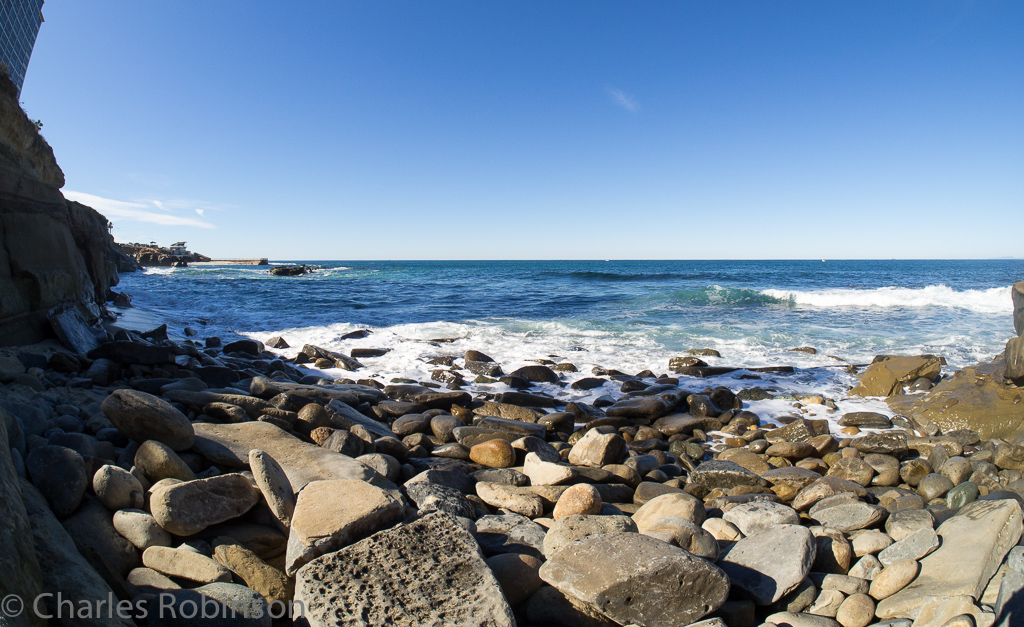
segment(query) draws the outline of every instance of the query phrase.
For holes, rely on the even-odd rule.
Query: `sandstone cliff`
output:
[[[60,191],[65,179],[51,149],[19,105],[14,85],[6,75],[0,75],[0,346],[31,343],[54,335],[49,320],[53,311],[73,309],[88,322],[97,319],[108,289],[117,283],[114,246],[106,218],[87,206],[66,201]]]

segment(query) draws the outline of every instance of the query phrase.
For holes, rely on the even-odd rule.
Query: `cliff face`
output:
[[[74,308],[87,322],[97,319],[108,288],[118,282],[113,260],[114,245],[104,217],[90,207],[66,201],[58,189],[64,184],[64,176],[54,157],[52,150],[20,107],[14,86],[6,75],[0,75],[0,345],[15,345],[35,342],[54,335],[49,320],[52,312]]]

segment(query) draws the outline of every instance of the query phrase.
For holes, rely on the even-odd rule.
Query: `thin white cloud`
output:
[[[610,97],[613,103],[627,111],[632,112],[636,112],[639,108],[639,102],[635,97],[617,88],[611,87],[606,87],[606,90]]]
[[[203,217],[206,217],[204,216],[205,212],[205,209],[201,209],[197,208],[194,212]]]
[[[138,202],[122,201],[74,191],[63,191],[65,198],[87,205],[95,209],[113,222],[130,220],[168,226],[187,226],[210,229],[217,228],[212,223],[194,218],[167,213],[165,208],[169,203],[158,201]],[[152,210],[163,208],[163,212]]]

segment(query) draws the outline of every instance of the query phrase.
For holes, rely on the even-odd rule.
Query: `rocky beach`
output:
[[[1016,337],[990,327],[980,347],[956,339],[955,368],[940,354],[918,354],[884,337],[857,346],[858,334],[821,339],[855,355],[866,345],[893,347],[861,363],[789,341],[793,327],[757,331],[783,348],[755,356],[695,344],[643,354],[664,326],[656,319],[632,345],[594,326],[556,349],[542,350],[528,330],[497,347],[479,335],[399,337],[394,329],[347,328],[327,345],[252,328],[221,334],[203,320],[185,323],[145,310],[114,320],[108,302],[127,308],[133,300],[113,291],[123,259],[101,214],[62,197],[63,174],[5,78],[0,81],[0,297],[0,626],[256,626],[785,627],[1011,627],[1024,623],[1024,390],[1024,282],[972,291],[920,287],[916,297],[955,300],[944,311],[996,297],[1012,316]],[[628,305],[639,311],[679,311],[678,302],[729,300],[747,331],[758,317],[793,318],[792,295],[716,287],[671,293],[671,307],[644,294]],[[313,287],[333,270],[274,278],[264,268],[243,290],[291,280],[299,288],[259,287],[266,295],[341,317]],[[519,300],[523,310],[577,301],[553,292],[504,289],[487,268],[502,301]],[[633,280],[622,272],[571,271],[572,278],[600,286]],[[378,299],[409,310],[418,280]],[[807,334],[838,315],[796,311]],[[881,287],[870,298],[900,300],[910,292]],[[422,300],[466,304],[438,289]],[[846,289],[815,292],[814,298],[848,299]],[[993,336],[1006,343],[1001,355],[987,349]]]

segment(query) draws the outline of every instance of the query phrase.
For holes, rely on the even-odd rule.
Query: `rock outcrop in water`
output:
[[[0,345],[17,345],[31,343],[53,335],[49,318],[59,310],[70,310],[82,320],[95,321],[100,315],[99,305],[105,301],[109,288],[117,283],[115,264],[117,257],[106,219],[94,210],[78,203],[66,201],[59,190],[64,185],[64,176],[54,157],[52,150],[18,104],[14,84],[4,74],[0,79]]]

